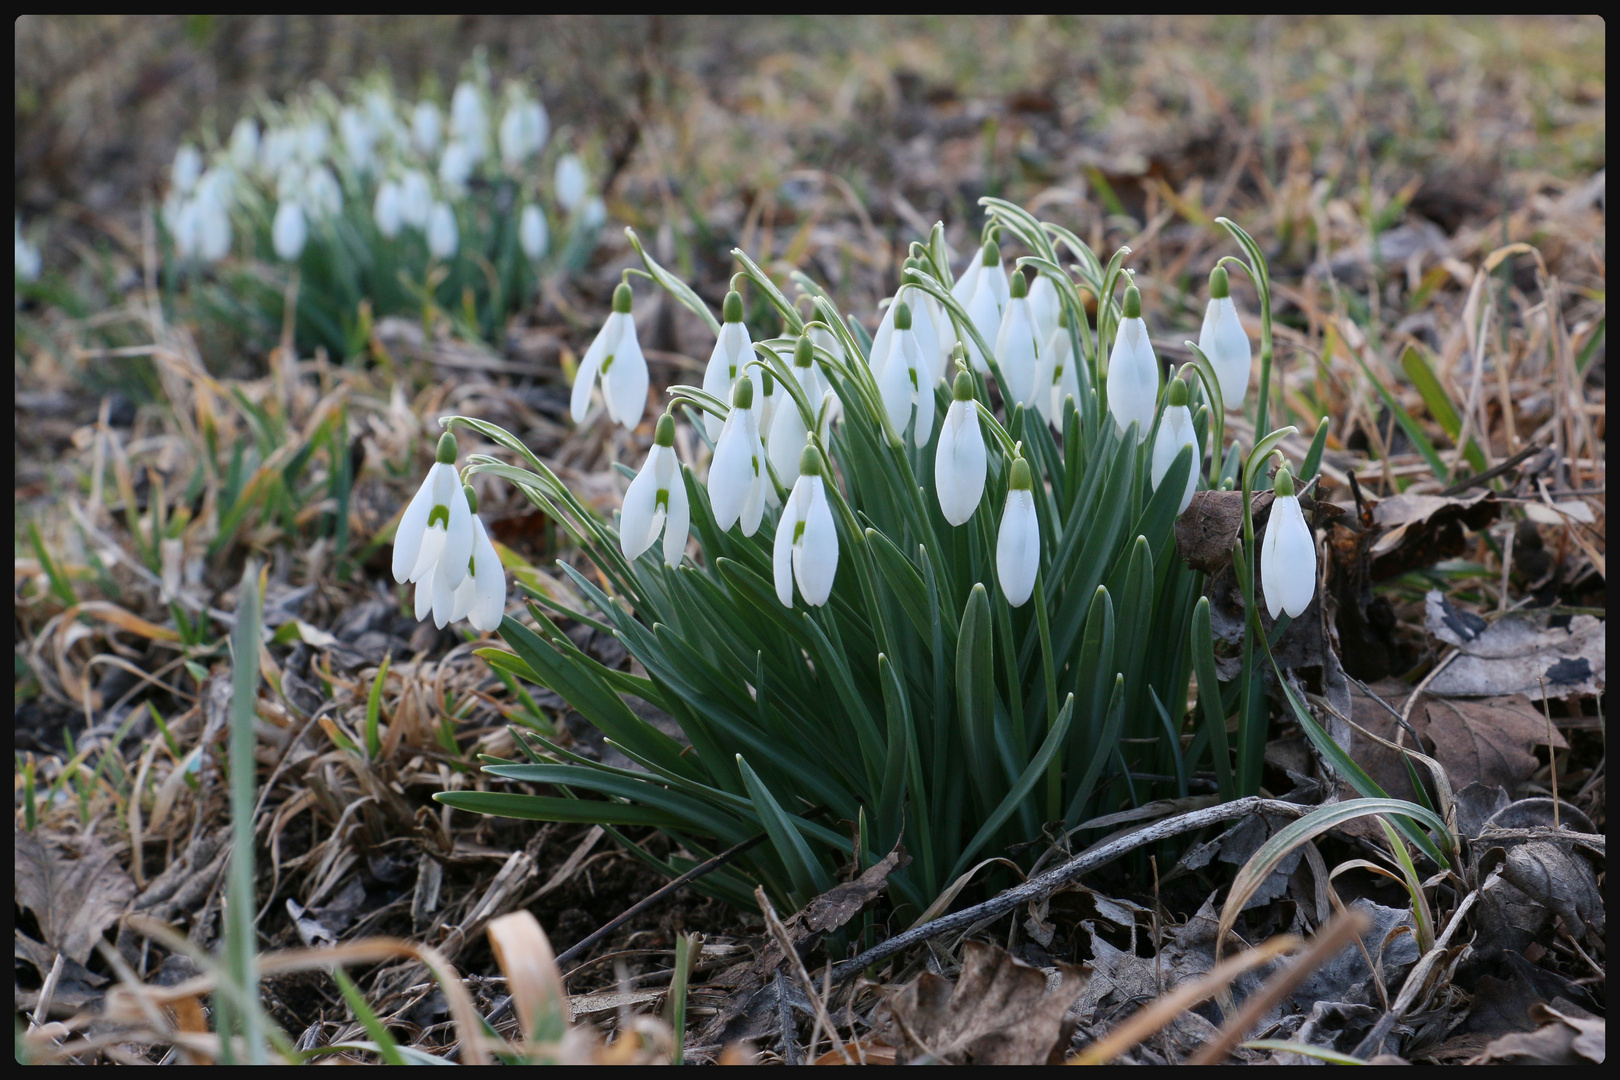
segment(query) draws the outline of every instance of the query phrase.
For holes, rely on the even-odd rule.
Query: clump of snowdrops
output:
[[[572,401],[574,421],[639,427],[649,416],[649,381],[632,311],[632,280],[649,279],[708,322],[717,338],[702,386],[672,386],[648,456],[629,483],[617,523],[596,516],[516,437],[475,417],[446,417],[509,450],[519,464],[474,454],[456,474],[453,447],[441,443],[435,525],[415,502],[399,532],[395,576],[418,583],[417,611],[452,616],[477,567],[461,565],[474,540],[460,481],[479,472],[508,479],[565,528],[600,576],[559,564],[592,611],[525,584],[526,609],[499,620],[506,648],[480,651],[492,665],[555,690],[636,766],[616,769],[536,736],[527,762],[486,762],[491,777],[555,786],[556,796],[497,791],[440,793],[448,806],[513,817],[660,828],[700,859],[764,833],[769,841],[700,880],[703,889],[747,906],[753,881],[798,904],[903,842],[913,861],[892,879],[901,899],[923,909],[964,873],[1051,828],[1212,783],[1226,797],[1256,790],[1267,718],[1260,609],[1281,620],[1302,615],[1316,591],[1316,549],[1294,493],[1315,471],[1321,436],[1295,472],[1282,464],[1258,559],[1251,515],[1233,554],[1249,613],[1239,680],[1218,682],[1204,578],[1177,557],[1172,527],[1197,490],[1270,486],[1276,447],[1294,428],[1266,431],[1271,340],[1265,259],[1245,232],[1223,221],[1245,251],[1216,267],[1196,364],[1167,376],[1152,346],[1124,248],[1105,264],[1074,233],[992,199],[983,242],[954,276],[942,226],[916,245],[872,334],[801,273],[793,302],[743,253],[720,317],[632,241],[648,269],[627,271],[606,324],[580,363]],[[1246,273],[1261,298],[1260,390],[1251,395],[1252,348],[1230,293],[1227,265]],[[559,617],[612,633],[639,664],[632,672],[606,668],[563,634]],[[759,289],[781,318],[781,335],[755,342],[743,321],[742,288]],[[1260,440],[1222,448],[1225,417],[1253,400]],[[640,717],[624,700],[636,697],[678,720],[689,748]],[[689,423],[708,456],[680,461],[676,424]],[[454,563],[435,594],[421,595],[433,566]],[[659,868],[674,874],[693,865],[679,856]],[[1009,270],[1002,244],[1025,251]]]
[[[357,84],[343,97],[317,83],[293,102],[263,105],[239,119],[222,145],[182,144],[176,152],[161,213],[165,278],[171,293],[223,278],[230,288],[193,290],[221,317],[232,317],[245,296],[271,325],[280,325],[284,297],[295,293],[299,341],[322,343],[339,356],[361,350],[373,319],[392,314],[446,315],[463,335],[495,338],[509,313],[532,301],[542,275],[577,271],[593,249],[607,213],[579,153],[551,145],[549,115],[531,88],[514,80],[495,93],[482,63],[475,63],[447,101],[400,99],[381,77]]]

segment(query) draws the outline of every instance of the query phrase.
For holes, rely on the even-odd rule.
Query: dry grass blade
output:
[[[825,1029],[836,1044],[839,1038],[838,1032],[827,1012],[825,1003],[808,973],[790,936],[767,897],[762,886],[755,889],[755,896],[770,932],[783,952],[803,990],[815,1009],[818,1027]],[[838,1048],[843,1057],[844,1064],[855,1064],[839,1042]],[[814,1042],[808,1050],[814,1053]]]
[[[535,1038],[543,1021],[549,1016],[566,1017],[569,1012],[567,995],[549,938],[533,915],[527,911],[517,911],[499,917],[489,923],[487,933],[497,961],[507,978],[507,986],[525,1038]]]

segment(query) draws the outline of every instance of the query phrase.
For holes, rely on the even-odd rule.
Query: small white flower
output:
[[[769,482],[764,445],[761,440],[759,415],[752,379],[738,379],[732,393],[732,405],[717,440],[709,471],[708,488],[713,515],[719,528],[725,531],[740,520],[743,534],[750,537],[758,528],[763,514]]]
[[[1199,347],[1211,362],[1220,388],[1225,409],[1230,412],[1240,408],[1247,392],[1252,362],[1249,340],[1231,298],[1228,275],[1224,267],[1217,266],[1210,274],[1210,296],[1200,332]]]
[[[591,390],[600,375],[607,414],[612,421],[632,430],[640,421],[646,408],[649,379],[648,370],[631,313],[632,295],[628,285],[621,283],[614,291],[612,312],[580,362],[571,397],[571,415],[576,423],[582,423],[587,415]]]
[[[955,380],[952,403],[943,422],[935,460],[935,485],[942,514],[952,526],[960,526],[972,517],[982,497],[986,480],[987,464],[986,449],[974,395],[975,387],[972,377],[966,372],[959,372]]]
[[[400,183],[400,211],[402,220],[405,224],[422,231],[426,230],[432,212],[433,198],[430,181],[426,174],[413,168],[405,173]]]
[[[739,293],[730,290],[723,301],[723,323],[703,377],[702,390],[724,402],[730,402],[736,381],[746,375],[753,381],[756,399],[763,402],[764,396],[760,371],[746,367],[753,356],[751,338],[743,320],[743,304]],[[707,413],[704,417],[705,432],[711,443],[719,437],[723,418]]]
[[[794,485],[778,521],[773,548],[774,582],[778,598],[784,606],[792,607],[794,581],[806,603],[812,606],[822,606],[827,602],[836,576],[839,548],[837,532],[828,501],[819,453],[813,446],[806,446],[802,455],[799,478]]]
[[[1196,489],[1201,456],[1191,414],[1188,407],[1186,383],[1179,378],[1171,382],[1167,406],[1160,422],[1152,453],[1150,474],[1153,488],[1157,490],[1183,447],[1192,447],[1192,463],[1177,512],[1178,515],[1186,510]]]
[[[1062,309],[1060,297],[1052,280],[1043,273],[1036,273],[1033,283],[1029,286],[1028,297],[1030,310],[1035,326],[1037,341],[1046,342],[1058,325]]]
[[[1000,259],[999,248],[993,240],[985,244],[980,256],[981,266],[971,295],[964,305],[969,318],[987,345],[993,348],[998,338],[1005,305],[1010,298],[1010,282]],[[971,339],[964,342],[968,359],[974,370],[982,373],[989,372],[988,364],[980,349]]]
[[[539,206],[531,203],[524,206],[520,213],[519,226],[519,237],[520,245],[526,256],[532,261],[537,261],[544,256],[548,246],[548,230],[545,217]]]
[[[403,198],[400,185],[392,179],[386,179],[379,184],[374,203],[374,217],[379,231],[384,238],[393,239],[398,235],[403,223]]]
[[[882,401],[891,424],[902,437],[910,423],[915,404],[916,418],[913,440],[915,445],[924,446],[932,434],[935,407],[932,362],[925,360],[913,327],[910,307],[904,300],[895,303],[894,327],[887,358],[877,378]]]
[[[199,182],[195,199],[196,209],[196,250],[200,258],[209,263],[218,262],[231,252],[232,228],[220,182],[209,183],[206,175],[204,180]]]
[[[1281,611],[1297,618],[1309,605],[1315,592],[1317,564],[1314,539],[1301,510],[1290,473],[1285,466],[1276,475],[1274,483],[1275,496],[1261,547],[1261,579],[1268,613],[1274,620]]]
[[[172,189],[183,195],[189,194],[202,175],[204,164],[201,152],[195,147],[189,144],[182,144],[176,152],[171,171]]]
[[[681,467],[674,449],[674,420],[667,412],[659,419],[653,445],[641,470],[631,482],[624,498],[620,525],[622,550],[626,558],[633,561],[651,546],[662,530],[664,539],[662,552],[666,565],[674,568],[680,566],[690,532],[690,506]]]
[[[896,307],[902,301],[910,308],[913,330],[920,355],[934,382],[943,377],[944,363],[942,338],[950,329],[935,301],[918,287],[903,283],[886,309],[874,336],[868,359],[875,376],[884,369],[890,354]],[[908,257],[903,270],[921,269],[921,264]]]
[[[607,220],[607,210],[604,200],[599,196],[591,196],[585,203],[580,212],[580,218],[582,226],[587,229],[599,229]]]
[[[234,126],[230,137],[228,153],[231,163],[238,171],[245,173],[252,169],[257,161],[260,143],[260,131],[256,120],[248,116],[240,117]]]
[[[318,218],[336,217],[342,209],[342,188],[332,170],[324,165],[318,165],[305,174],[304,189],[304,201],[312,214]]]
[[[1147,438],[1156,410],[1160,382],[1159,365],[1151,345],[1145,323],[1141,317],[1140,297],[1135,285],[1126,289],[1124,312],[1110,356],[1107,374],[1108,409],[1122,435],[1132,422],[1136,422],[1138,446]]]
[[[434,259],[447,259],[453,257],[458,249],[459,239],[458,225],[454,213],[449,205],[441,201],[433,204],[430,212],[427,229],[427,240],[430,253]]]
[[[40,249],[24,235],[21,224],[20,215],[14,217],[14,272],[17,279],[26,282],[38,280],[42,267],[42,259]]]
[[[300,257],[307,239],[307,226],[302,207],[297,201],[282,201],[278,207],[272,223],[272,237],[274,250],[280,259],[290,262],[295,261]]]
[[[514,85],[508,88],[508,103],[498,130],[498,142],[503,165],[510,172],[516,172],[530,156],[538,152],[543,146],[549,133],[549,122],[543,105],[528,98],[522,90]]]
[[[767,457],[782,484],[790,489],[799,477],[799,460],[807,439],[808,429],[797,405],[791,395],[785,394],[770,423],[767,439]],[[813,409],[822,404],[826,391],[819,369],[814,363],[813,339],[807,334],[799,339],[794,348],[792,374]]]
[[[587,197],[588,177],[585,167],[578,155],[571,153],[563,155],[558,161],[555,170],[554,187],[557,201],[564,211],[569,212],[582,205]]]
[[[451,139],[463,144],[473,163],[483,160],[487,149],[488,135],[488,122],[482,99],[477,87],[470,82],[462,82],[456,88],[452,97],[449,129]]]
[[[471,148],[466,144],[458,140],[453,140],[447,144],[441,157],[438,173],[441,183],[449,193],[460,194],[464,192],[475,165],[475,159]]]
[[[377,133],[367,116],[355,105],[344,106],[339,115],[339,129],[346,155],[354,169],[363,174],[370,173],[375,163],[375,147]]]
[[[323,120],[313,118],[296,128],[296,139],[293,152],[306,164],[315,164],[324,158],[330,138],[329,130]]]
[[[1032,480],[1028,464],[1021,456],[1013,462],[1007,497],[998,533],[996,554],[998,580],[1009,604],[1013,607],[1022,606],[1031,596],[1039,569],[1040,549],[1040,532],[1032,491]]]
[[[482,631],[493,631],[499,628],[505,611],[506,591],[505,571],[482,522],[474,512],[471,518],[473,537],[473,553],[469,561],[468,572],[446,601],[441,581],[442,569],[434,572],[431,589],[431,608],[435,623],[441,629],[450,622],[466,618],[473,627]],[[417,599],[418,619],[422,618],[424,581],[417,584]]]
[[[1007,384],[1002,389],[1008,401],[1030,408],[1036,404],[1038,390],[1042,389],[1040,380],[1041,368],[1037,332],[1022,272],[1012,274],[1011,295],[1003,311],[999,331],[994,344],[996,358]]]
[[[1038,394],[1036,404],[1049,423],[1061,426],[1064,419],[1065,400],[1072,397],[1078,405],[1080,398],[1077,363],[1065,313],[1060,316],[1059,325],[1054,329],[1041,353],[1041,380],[1049,383],[1049,394]]]
[[[433,102],[421,101],[416,104],[412,112],[411,129],[412,142],[421,154],[430,155],[436,152],[441,138],[442,122],[440,110]]]
[[[434,465],[402,515],[396,531],[392,561],[392,572],[397,583],[419,582],[443,563],[442,587],[452,593],[467,575],[469,562],[474,554],[475,535],[472,526],[472,512],[455,466],[457,447],[455,437],[447,432],[439,441]],[[418,600],[419,619],[424,608],[419,591]]]

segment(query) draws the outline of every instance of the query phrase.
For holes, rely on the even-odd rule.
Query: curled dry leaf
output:
[[[956,985],[929,971],[898,991],[886,1002],[890,1029],[885,1038],[897,1046],[897,1063],[925,1060],[955,1064],[1041,1065],[1061,1063],[1074,1027],[1064,1016],[1082,987],[1086,969],[1060,964],[1056,986],[1050,985],[1047,973],[1020,961],[994,945],[969,940],[963,944],[963,965]]]
[[[42,832],[14,829],[15,888],[16,904],[35,915],[44,942],[79,964],[86,963],[105,929],[116,923],[128,909],[135,894],[135,884],[119,863],[117,850],[105,844],[92,833],[72,838]]]
[[[1400,494],[1377,503],[1371,511],[1377,532],[1370,549],[1372,579],[1382,580],[1462,554],[1465,549],[1464,527],[1473,530],[1484,528],[1496,519],[1498,511],[1494,494],[1489,491],[1478,491],[1470,495],[1455,497],[1432,495]]]
[[[1603,1064],[1606,1054],[1606,1020],[1564,1003],[1562,1007],[1537,1004],[1529,1012],[1542,1025],[1532,1032],[1514,1032],[1492,1040],[1477,1057],[1470,1060],[1467,1064],[1525,1064],[1563,1066],[1582,1066],[1593,1063]]]
[[[1606,622],[1589,615],[1550,618],[1531,614],[1509,616],[1492,623],[1455,605],[1436,589],[1426,595],[1426,624],[1431,635],[1458,648],[1458,655],[1429,683],[1430,692],[1442,696],[1494,696],[1521,693],[1536,701],[1545,696],[1559,699],[1593,695],[1606,687]]]

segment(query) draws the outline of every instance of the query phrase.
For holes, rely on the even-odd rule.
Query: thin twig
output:
[[[755,894],[769,931],[785,954],[786,959],[815,1011],[818,1031],[823,1027],[828,1031],[845,1064],[850,1066],[855,1063],[839,1040],[837,1030],[826,1010],[825,1004],[815,987],[792,940],[766,895],[763,887],[756,887]],[[814,1052],[816,1038],[812,1038],[810,1053]]]
[[[983,920],[993,920],[1033,900],[1039,900],[1069,885],[1073,880],[1133,850],[1185,832],[1260,813],[1279,813],[1299,818],[1314,808],[1252,795],[1220,806],[1205,808],[1153,823],[1117,839],[1093,846],[1063,864],[975,906],[939,918],[906,931],[835,967],[834,980],[843,982],[869,966],[922,941],[967,928]]]

